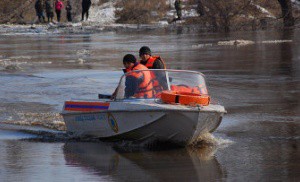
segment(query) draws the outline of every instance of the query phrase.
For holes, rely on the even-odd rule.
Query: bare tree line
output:
[[[204,20],[216,30],[222,29],[228,32],[232,26],[238,26],[236,22],[240,22],[239,26],[243,26],[243,19],[248,19],[252,18],[254,23],[258,19],[259,9],[255,5],[255,0],[213,0],[215,1],[207,0],[198,0],[198,12],[200,16],[202,16]],[[292,4],[291,0],[277,0],[277,3],[279,3],[281,10],[281,16],[277,19],[283,19],[283,23],[285,27],[290,27],[295,25],[295,19],[293,15],[293,11]],[[269,0],[271,1],[275,3],[276,0]],[[232,25],[233,22],[236,25]]]
[[[250,23],[254,24],[258,23],[263,24],[266,17],[259,16],[260,10],[254,5],[261,0],[194,0],[192,1],[198,5],[198,12],[201,18],[200,19],[207,25],[216,30],[221,30],[228,31],[232,28],[237,27],[249,26]],[[166,0],[155,0],[151,1],[145,0],[119,0],[117,4],[118,8],[116,14],[119,18],[118,22],[133,23],[147,23],[157,19],[158,20],[164,16],[170,6],[165,4]],[[270,0],[265,2],[276,4],[276,5],[281,8],[281,15],[277,15],[275,20],[282,19],[284,27],[289,27],[294,26],[296,20],[293,15],[293,9],[291,0]],[[26,12],[34,4],[35,0],[27,0],[19,6],[7,13],[0,14],[0,22],[9,22],[13,19],[22,19],[23,12]],[[11,3],[10,1],[4,1],[1,3]],[[168,3],[173,3],[173,1],[169,0]],[[158,13],[153,15],[154,10]]]
[[[279,3],[281,7],[282,12],[282,16],[285,28],[286,27],[294,26],[295,22],[295,20],[293,16],[292,5],[291,0],[278,0]]]
[[[1,14],[0,19],[1,22],[8,22],[12,19],[17,17],[18,18],[22,19],[22,15],[25,10],[30,6],[32,6],[32,3],[33,5],[35,0],[29,0],[27,1],[19,6],[19,7],[13,10],[14,11],[9,13],[5,13]],[[3,4],[3,8],[4,7],[6,6]],[[3,3],[7,3],[8,2],[3,2]]]

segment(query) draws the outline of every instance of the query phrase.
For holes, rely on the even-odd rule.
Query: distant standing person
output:
[[[61,0],[56,0],[55,5],[55,10],[57,17],[57,21],[60,22],[61,15],[61,11],[63,7],[63,4]]]
[[[86,20],[88,20],[89,15],[89,11],[91,4],[91,0],[82,0],[82,21],[84,21],[84,16],[86,13]]]
[[[44,11],[43,13],[44,9],[43,2],[41,0],[37,0],[35,4],[36,15],[38,16],[39,22],[42,22],[42,19],[44,23],[45,22]]]
[[[50,20],[51,20],[52,23],[53,21],[53,15],[54,17],[53,11],[53,7],[51,1],[52,0],[46,0],[45,4],[46,6],[46,13],[48,21],[49,24]]]
[[[182,5],[181,0],[176,0],[174,5],[175,5],[176,12],[177,14],[177,18],[178,16],[177,20],[181,20],[182,16]]]
[[[68,0],[67,3],[66,9],[67,13],[67,18],[68,22],[72,22],[72,16],[71,12],[72,8],[70,1]]]

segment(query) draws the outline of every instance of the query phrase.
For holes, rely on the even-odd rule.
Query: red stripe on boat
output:
[[[96,102],[82,102],[66,101],[65,104],[65,109],[63,110],[72,111],[84,111],[86,112],[91,111],[95,111],[108,110],[110,103]]]

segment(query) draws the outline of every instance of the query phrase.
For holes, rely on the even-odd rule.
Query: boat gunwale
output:
[[[143,110],[138,110],[134,109],[136,110],[114,110],[96,111],[90,111],[86,112],[82,111],[64,111],[59,114],[63,115],[74,115],[87,114],[104,113],[121,112],[139,112]],[[191,110],[173,109],[154,109],[152,110],[143,111],[146,112],[161,112],[170,111],[170,112],[174,111],[191,112],[208,112],[215,113],[226,114],[227,112],[226,110],[222,111],[212,110]]]

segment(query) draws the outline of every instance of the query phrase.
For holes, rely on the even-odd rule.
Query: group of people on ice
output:
[[[62,11],[64,8],[64,4],[62,0],[36,0],[35,6],[36,14],[38,18],[39,22],[46,22],[44,12],[46,12],[46,15],[48,23],[53,22],[54,12],[55,11],[57,19],[57,23],[61,21],[61,15]],[[84,16],[86,16],[86,20],[88,19],[90,6],[91,6],[91,0],[82,0],[82,21],[84,20]],[[66,3],[65,9],[66,11],[66,17],[68,22],[72,22],[72,6],[70,0],[67,0]]]

